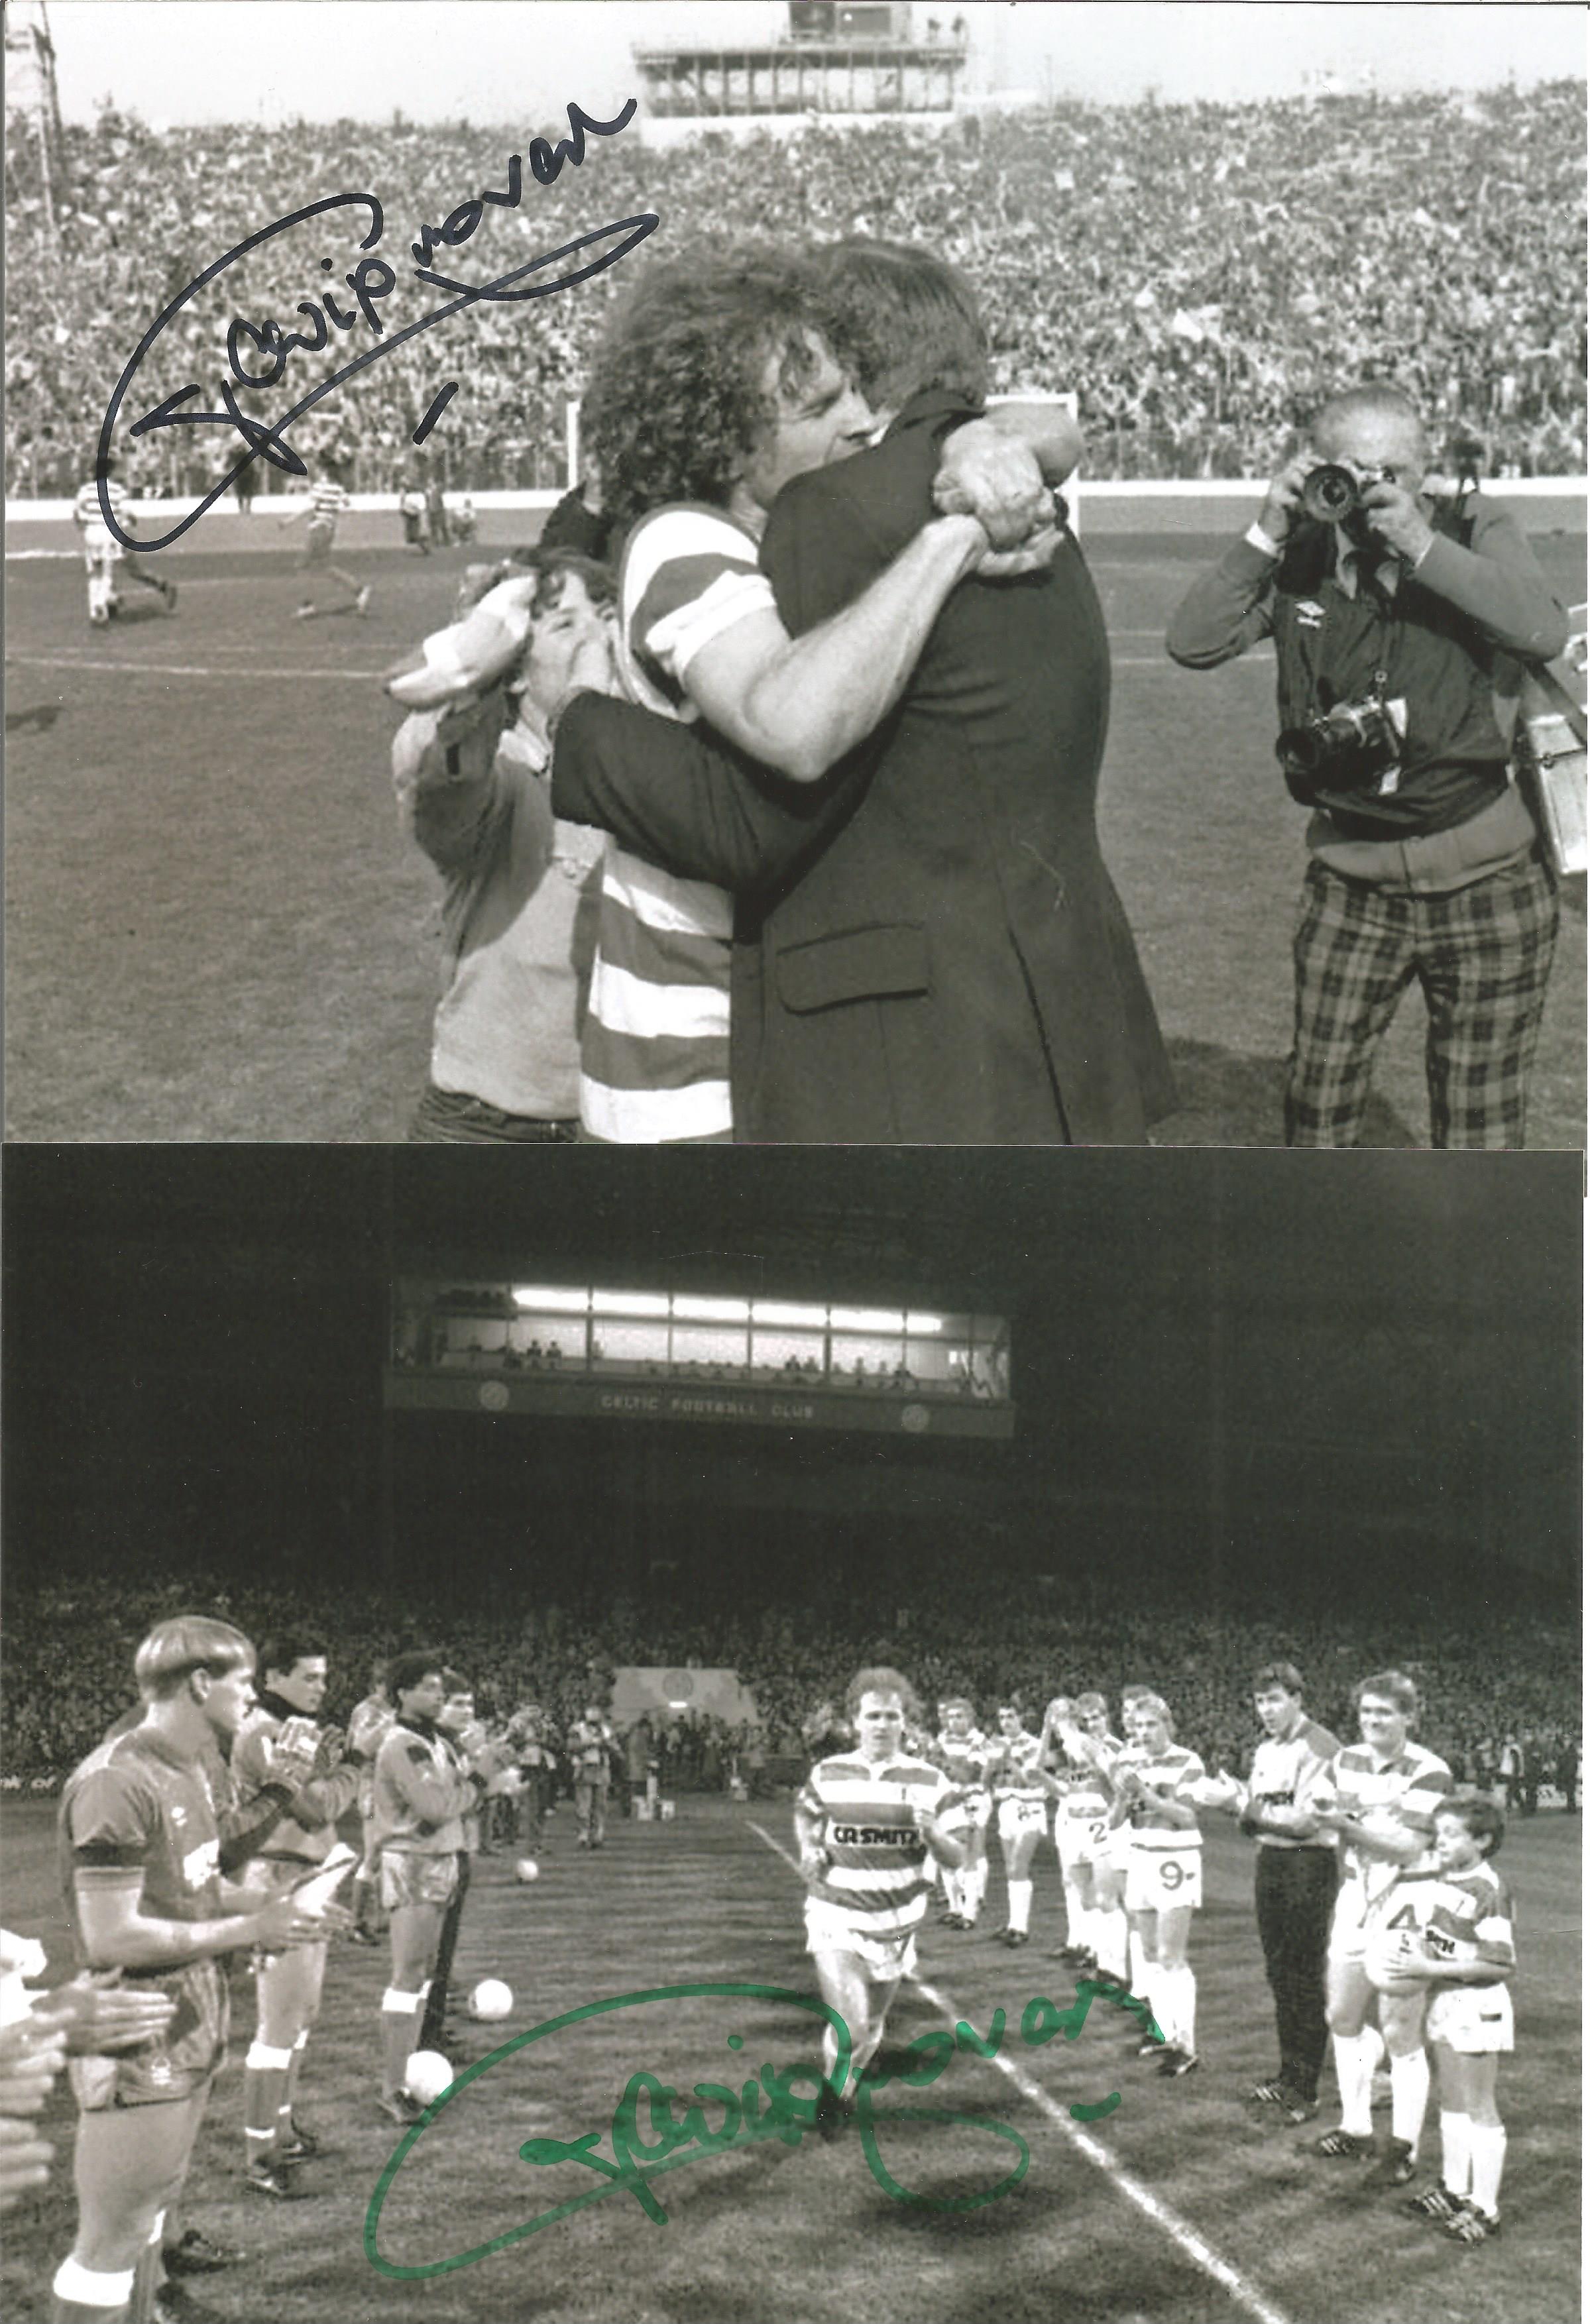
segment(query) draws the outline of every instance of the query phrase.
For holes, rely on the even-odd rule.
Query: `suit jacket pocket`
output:
[[[801,1015],[855,1001],[923,994],[931,990],[930,949],[925,927],[914,922],[850,930],[779,949],[776,963],[777,989],[782,1006]]]

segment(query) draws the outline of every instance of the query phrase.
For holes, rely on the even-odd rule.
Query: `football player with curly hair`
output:
[[[620,578],[617,647],[624,690],[632,703],[674,720],[703,719],[760,767],[809,787],[872,733],[899,701],[949,591],[969,573],[1037,569],[1058,541],[1051,528],[1040,547],[1018,547],[1051,512],[1037,460],[1025,445],[973,429],[946,461],[972,478],[952,513],[935,513],[851,604],[792,639],[758,562],[758,542],[783,485],[857,451],[872,433],[875,417],[825,338],[823,286],[803,255],[744,243],[652,269],[615,313],[594,361],[583,407],[607,516],[627,531]],[[619,1141],[726,1139],[733,1129],[728,1069],[731,897],[719,886],[615,846],[604,862],[600,932],[584,1034],[581,1118],[588,1137]]]

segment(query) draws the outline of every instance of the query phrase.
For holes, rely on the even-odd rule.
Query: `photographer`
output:
[[[1528,1083],[1553,953],[1558,909],[1555,881],[1507,761],[1521,660],[1547,661],[1563,650],[1568,626],[1516,523],[1475,498],[1438,504],[1421,490],[1428,461],[1423,423],[1400,391],[1372,382],[1331,399],[1311,422],[1308,451],[1289,460],[1271,483],[1257,522],[1189,592],[1171,620],[1166,644],[1186,668],[1215,668],[1266,636],[1275,639],[1282,766],[1291,795],[1312,807],[1303,900],[1295,941],[1295,1029],[1285,1097],[1288,1144],[1352,1147],[1360,1139],[1376,1049],[1402,993],[1417,976],[1430,1012],[1426,1061],[1434,1146],[1522,1147]]]

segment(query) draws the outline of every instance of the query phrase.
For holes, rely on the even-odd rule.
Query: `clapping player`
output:
[[[945,1924],[966,1932],[975,1927],[987,1883],[986,1834],[993,1803],[986,1784],[987,1741],[975,1726],[973,1706],[967,1699],[957,1695],[938,1703],[939,1729],[924,1756],[939,1766],[956,1789],[942,1818],[946,1830],[956,1832],[966,1852],[961,1867],[940,1867],[948,1907],[940,1916]]]
[[[1124,1986],[1128,1979],[1127,1931],[1123,1902],[1123,1875],[1114,1858],[1109,1816],[1114,1799],[1109,1773],[1125,1747],[1109,1732],[1107,1706],[1104,1695],[1087,1692],[1068,1704],[1058,1697],[1047,1708],[1042,1739],[1046,1746],[1046,1764],[1057,1768],[1060,1789],[1055,1812],[1054,1835],[1067,1902],[1068,1940],[1059,1956],[1086,1975],[1101,1974]]]
[[[1041,1770],[1043,1745],[1024,1728],[1020,1705],[1007,1702],[998,1706],[998,1732],[989,1742],[986,1769],[1006,1877],[1008,1921],[1000,1941],[1013,1948],[1028,1943],[1033,1885],[1031,1874],[1032,1859],[1047,1823],[1047,1797],[1057,1788]]]
[[[284,1634],[262,1645],[260,1701],[244,1723],[231,1757],[233,1782],[241,1806],[282,1775],[282,1765],[307,1747],[311,1762],[291,1805],[260,1841],[250,1874],[285,1894],[324,1862],[337,1842],[337,1821],[356,1799],[363,1767],[339,1730],[317,1724],[328,1682],[327,1657],[320,1641],[301,1634]],[[319,2140],[293,2114],[310,2033],[319,2015],[327,1959],[325,1941],[278,1953],[260,1950],[254,1962],[259,2024],[245,2065],[245,2095],[247,2185],[254,2193],[278,2199],[296,2194],[290,2166],[319,2151]]]
[[[1179,2078],[1196,2069],[1196,1978],[1187,1958],[1192,1914],[1202,1904],[1202,1836],[1197,1822],[1197,1795],[1206,1774],[1199,1756],[1176,1743],[1171,1715],[1161,1697],[1142,1692],[1133,1701],[1128,1723],[1129,1739],[1114,1769],[1113,1826],[1130,1833],[1124,1898],[1132,1932],[1133,1989],[1148,2000],[1165,2041],[1158,2069],[1163,2077]],[[1149,2036],[1141,2046],[1142,2055],[1160,2050],[1160,2043]]]
[[[68,1904],[79,1952],[92,1969],[119,1969],[177,2004],[164,2031],[125,2053],[77,2059],[69,2069],[79,2111],[75,2168],[79,2218],[74,2248],[54,2276],[53,2324],[112,2324],[134,2304],[148,2317],[160,2279],[162,2218],[180,2193],[213,2079],[224,2058],[229,2009],[223,1958],[256,1943],[274,1952],[320,1939],[325,1925],[303,1914],[294,1897],[226,1882],[206,1755],[235,1736],[254,1703],[254,1648],[232,1626],[199,1616],[161,1622],[140,1646],[134,1666],[146,1708],[139,1725],[99,1747],[67,1780],[59,1821]]]

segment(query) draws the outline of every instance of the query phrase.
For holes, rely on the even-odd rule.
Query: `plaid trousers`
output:
[[[1548,867],[1531,852],[1470,886],[1439,895],[1392,890],[1350,880],[1316,861],[1308,867],[1295,944],[1295,1023],[1284,1105],[1289,1146],[1351,1148],[1360,1141],[1376,1050],[1404,991],[1417,977],[1429,1012],[1425,1055],[1433,1147],[1510,1149],[1523,1147],[1528,1086],[1557,936],[1559,910],[1556,881]]]

